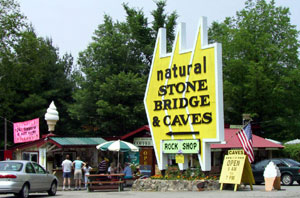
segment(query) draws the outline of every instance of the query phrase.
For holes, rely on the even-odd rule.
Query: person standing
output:
[[[74,172],[75,186],[74,190],[81,190],[81,186],[82,172],[82,167],[86,165],[82,160],[81,162],[79,155],[74,162],[73,160],[73,165],[75,169]]]
[[[68,155],[66,155],[66,159],[62,162],[63,176],[63,190],[65,190],[66,183],[68,182],[68,189],[71,190],[70,184],[71,186],[71,181],[70,177],[71,178],[72,162],[73,161],[69,160],[70,156]]]
[[[84,172],[85,185],[85,189],[87,189],[88,175],[90,175],[90,170],[92,169],[91,165],[90,167],[88,163],[86,163],[83,168]]]

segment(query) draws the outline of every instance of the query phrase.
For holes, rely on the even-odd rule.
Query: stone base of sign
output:
[[[202,191],[219,190],[220,186],[219,182],[216,180],[165,180],[161,180],[153,179],[147,178],[149,179],[140,179],[136,180],[132,186],[132,191],[158,191],[162,192],[173,191]]]

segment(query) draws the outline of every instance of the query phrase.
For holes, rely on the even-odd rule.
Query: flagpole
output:
[[[240,133],[240,131],[252,121],[254,120],[251,119],[247,121],[248,122],[242,125],[242,128],[238,129],[240,130],[236,132],[236,134]]]
[[[119,145],[118,158],[118,164],[117,165],[118,169],[118,173],[120,173],[120,165],[119,161],[120,149],[121,149],[120,146],[121,148],[120,142],[120,138],[118,141]]]
[[[247,121],[248,122],[244,124],[243,127],[244,129],[244,126],[248,125],[251,121],[254,121],[251,119]]]

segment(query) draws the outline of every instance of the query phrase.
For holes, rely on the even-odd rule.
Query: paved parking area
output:
[[[88,198],[118,198],[122,197],[123,198],[185,198],[183,197],[194,198],[204,197],[213,198],[226,198],[231,197],[229,198],[254,197],[274,197],[272,198],[281,197],[300,197],[300,185],[286,186],[282,186],[282,190],[269,192],[265,192],[264,185],[254,185],[253,191],[251,191],[249,186],[236,192],[232,190],[228,190],[218,191],[220,190],[212,191],[190,192],[136,192],[130,191],[130,188],[125,188],[125,190],[121,192],[91,192],[89,193],[83,190],[79,191],[58,191],[56,197],[59,198],[69,197],[76,198],[83,198],[81,197]],[[47,197],[47,194],[37,193],[39,194],[31,194],[30,197],[34,198],[38,198]],[[3,197],[12,198],[12,195],[0,195],[1,198]]]

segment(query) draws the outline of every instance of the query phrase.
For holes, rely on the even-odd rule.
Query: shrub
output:
[[[291,158],[297,161],[300,161],[300,144],[295,144],[291,145],[285,145],[285,147],[282,151],[283,156],[289,158]]]
[[[212,180],[216,180],[219,178],[216,176],[205,176],[204,172],[199,168],[193,169],[189,169],[182,171],[179,170],[178,166],[168,166],[165,172],[165,175],[155,175],[150,178],[152,179],[156,179],[175,180],[209,180],[214,179]]]

